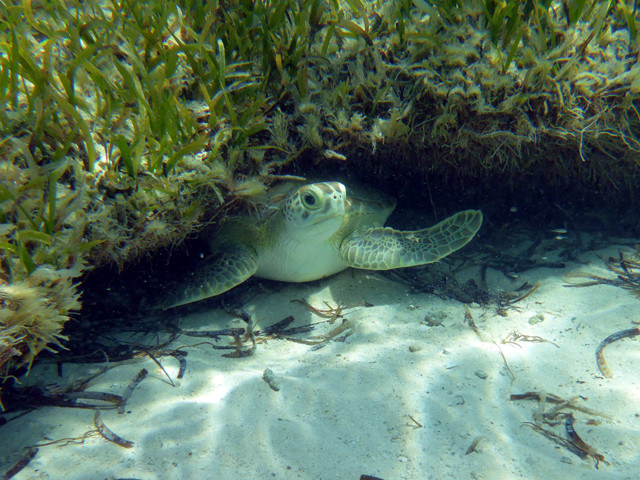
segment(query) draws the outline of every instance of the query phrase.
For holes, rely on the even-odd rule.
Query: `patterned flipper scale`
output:
[[[179,287],[172,290],[172,295],[167,304],[163,305],[164,309],[171,308],[190,303],[221,294],[250,278],[257,271],[258,261],[256,252],[250,247],[239,245],[221,253],[215,262],[203,262],[201,267],[195,270]]]
[[[483,217],[481,211],[475,210],[466,210],[456,214],[429,228],[415,231],[401,231],[386,227],[359,229],[344,239],[340,247],[340,254],[342,258],[349,266],[362,269],[379,270],[384,270],[421,265],[436,262],[466,245],[475,235],[481,226]]]

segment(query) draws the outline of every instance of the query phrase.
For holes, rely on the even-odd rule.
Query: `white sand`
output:
[[[483,339],[464,323],[464,305],[426,294],[407,294],[408,288],[376,274],[349,270],[320,283],[287,286],[277,294],[261,294],[244,308],[265,326],[294,314],[297,326],[319,320],[303,307],[289,301],[299,297],[322,309],[323,302],[349,304],[366,299],[374,308],[357,308],[346,313],[354,332],[343,342],[330,342],[321,350],[279,339],[260,344],[252,357],[237,359],[221,358],[221,352],[204,345],[189,349],[186,376],[172,387],[158,367],[149,359],[116,367],[98,379],[90,389],[120,394],[143,366],[151,372],[129,399],[126,414],[103,410],[103,422],[116,433],[136,444],[127,450],[94,435],[80,445],[45,446],[15,479],[98,479],[115,478],[160,479],[359,479],[362,473],[386,479],[507,479],[524,478],[591,479],[637,479],[640,475],[640,354],[637,339],[625,339],[608,346],[604,352],[614,378],[604,378],[596,364],[594,350],[605,337],[640,320],[640,303],[629,291],[610,286],[563,288],[565,272],[582,271],[612,276],[596,253],[615,256],[617,248],[582,256],[589,265],[572,264],[565,270],[538,269],[527,272],[514,282],[491,270],[488,284],[514,290],[526,280],[533,284],[541,280],[541,288],[500,317],[493,307],[470,309]],[[536,401],[509,401],[510,394],[541,390],[568,399],[581,394],[580,405],[607,415],[603,417],[574,411],[576,432],[610,462],[595,469],[593,459],[582,459],[522,423],[533,421]],[[1,473],[17,460],[23,447],[65,437],[76,437],[93,428],[93,410],[42,408],[0,428]],[[183,319],[184,329],[219,329],[233,324],[228,314],[218,310]],[[59,382],[53,366],[38,366],[28,381]],[[555,343],[500,343],[512,331],[545,339]],[[65,380],[85,377],[95,366],[65,366]],[[282,389],[274,392],[261,377],[266,367],[272,369]],[[179,362],[166,356],[161,361],[175,379]],[[464,454],[478,435],[484,437],[474,453]],[[175,346],[194,344],[202,339],[182,337]],[[425,317],[444,320],[442,326],[427,326]],[[564,424],[557,427],[544,426],[564,437]],[[503,353],[516,379],[511,379],[499,350]],[[531,325],[530,318],[542,313],[544,321]],[[308,336],[325,332],[332,326],[322,326]]]

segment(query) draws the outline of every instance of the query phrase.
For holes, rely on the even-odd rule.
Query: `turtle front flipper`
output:
[[[401,231],[386,227],[373,228],[358,230],[346,237],[340,245],[340,254],[342,258],[349,266],[362,269],[377,270],[384,270],[421,265],[435,262],[445,257],[466,245],[474,236],[481,227],[483,216],[480,210],[466,210],[456,214],[429,228],[415,231]]]
[[[257,271],[258,265],[257,254],[252,248],[242,245],[223,251],[214,262],[206,262],[189,275],[187,279],[172,291],[162,308],[167,309],[194,302],[218,295],[227,291],[248,279]]]

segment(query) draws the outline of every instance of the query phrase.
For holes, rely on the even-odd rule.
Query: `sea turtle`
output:
[[[221,294],[253,276],[287,282],[304,282],[324,278],[350,267],[371,270],[385,270],[420,265],[435,262],[466,245],[481,227],[483,216],[480,210],[464,210],[429,228],[413,231],[399,231],[383,225],[395,206],[395,201],[380,193],[367,190],[348,189],[341,183],[333,181],[295,185],[286,193],[273,196],[281,199],[274,202],[261,217],[247,216],[227,221],[213,239],[212,246],[215,260],[206,262],[194,271],[185,285],[173,290],[163,308],[171,308]]]

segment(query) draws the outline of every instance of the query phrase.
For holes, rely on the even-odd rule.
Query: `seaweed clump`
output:
[[[76,283],[85,266],[81,253],[92,246],[83,239],[86,216],[83,210],[85,198],[80,187],[73,190],[62,178],[76,179],[73,162],[55,165],[58,168],[42,168],[30,156],[28,166],[22,168],[10,160],[0,164],[0,280],[0,378],[8,377],[12,368],[24,366],[29,368],[40,350],[60,348],[65,337],[60,333],[71,312],[80,309],[79,292]]]
[[[67,338],[60,333],[70,313],[80,308],[79,294],[72,280],[80,274],[80,269],[56,270],[41,267],[24,280],[10,283],[0,281],[0,325],[2,329],[0,340],[0,376],[5,377],[9,374],[11,368],[25,366],[29,368],[39,352],[45,349],[52,351],[63,347],[62,342]]]

